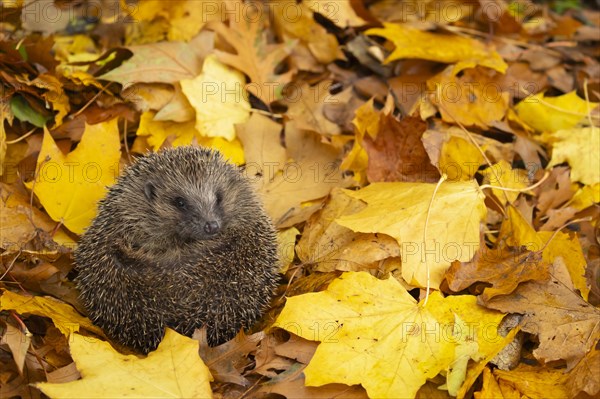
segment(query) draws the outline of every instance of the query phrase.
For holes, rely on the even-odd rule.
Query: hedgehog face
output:
[[[188,182],[182,182],[181,187],[166,187],[152,181],[147,181],[144,187],[145,198],[154,209],[161,222],[163,234],[172,234],[176,236],[178,242],[185,243],[215,238],[228,226],[228,218],[224,207],[223,190],[209,183],[192,185]]]
[[[227,163],[215,152],[198,149],[189,148],[171,150],[145,156],[131,166],[113,194],[114,197],[125,196],[116,202],[120,208],[115,217],[123,219],[127,225],[132,227],[121,233],[130,247],[160,255],[172,248],[179,248],[197,242],[221,241],[224,234],[232,236],[252,222],[258,205],[251,188],[238,169]]]

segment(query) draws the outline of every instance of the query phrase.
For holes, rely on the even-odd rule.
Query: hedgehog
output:
[[[241,169],[225,161],[219,152],[194,145],[164,150],[141,157],[128,168],[99,203],[97,215],[82,236],[74,255],[77,274],[75,280],[80,299],[93,323],[102,328],[109,338],[143,355],[157,349],[167,326],[184,335],[191,336],[195,329],[206,326],[209,345],[214,346],[230,340],[243,328],[249,328],[259,319],[268,305],[278,283],[278,260],[275,228]]]

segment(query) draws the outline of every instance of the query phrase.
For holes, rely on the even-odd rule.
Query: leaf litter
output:
[[[137,397],[317,397],[595,397],[600,391],[600,162],[598,29],[600,16],[594,1],[553,2],[507,1],[294,1],[114,1],[101,2],[5,2],[0,33],[1,128],[0,133],[0,213],[2,345],[2,397],[83,397],[115,397],[133,393]],[[95,213],[95,205],[123,168],[137,155],[165,147],[193,144],[218,148],[231,162],[241,165],[259,192],[280,233],[282,283],[270,308],[252,331],[216,348],[208,347],[200,329],[192,341],[169,330],[159,349],[143,359],[111,344],[84,315],[73,284],[72,250]]]

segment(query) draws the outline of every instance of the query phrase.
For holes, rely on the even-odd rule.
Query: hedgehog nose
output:
[[[213,235],[219,232],[220,228],[218,221],[208,221],[204,226],[204,231],[209,235]]]

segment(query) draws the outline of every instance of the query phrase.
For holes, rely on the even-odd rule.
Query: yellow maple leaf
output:
[[[471,68],[463,72],[461,76],[457,76],[455,71],[456,67],[447,67],[444,71],[427,81],[427,87],[434,95],[424,98],[424,102],[430,101],[438,107],[443,120],[449,123],[459,122],[465,125],[486,128],[503,119],[508,109],[510,94],[500,88],[500,79],[502,75],[493,70],[482,68]]]
[[[173,138],[171,145],[175,147],[193,144],[197,144],[218,150],[223,154],[224,158],[235,164],[240,165],[244,163],[244,151],[241,143],[236,137],[233,141],[229,141],[221,137],[203,137],[196,129],[194,121],[185,122],[157,121],[153,119],[156,113],[148,111],[141,114],[137,135],[147,137],[147,143],[157,152],[171,136]]]
[[[275,325],[307,339],[321,342],[310,363],[305,370],[306,386],[319,386],[331,383],[362,384],[370,397],[384,398],[413,397],[426,380],[452,367],[456,360],[458,343],[470,341],[475,343],[469,352],[469,357],[479,358],[487,355],[485,334],[493,324],[497,326],[504,315],[478,306],[474,296],[443,298],[436,291],[431,295],[427,305],[417,303],[395,278],[380,280],[364,272],[347,272],[330,284],[326,291],[288,298],[286,304]],[[461,330],[455,322],[456,315],[471,328]]]
[[[58,147],[49,132],[45,129],[42,147],[37,160],[36,180],[27,184],[27,187],[33,190],[49,215],[53,220],[62,222],[68,229],[77,234],[81,234],[95,216],[97,202],[106,194],[106,187],[112,185],[119,173],[120,148],[119,133],[116,118],[110,121],[94,125],[86,125],[81,141],[75,150],[65,156]]]
[[[422,59],[452,64],[456,64],[451,74],[455,75],[460,71],[466,68],[472,68],[478,65],[490,68],[502,73],[506,71],[507,65],[496,51],[487,48],[479,41],[466,37],[456,35],[427,32],[399,24],[383,22],[384,28],[373,28],[366,31],[366,35],[374,35],[384,37],[393,42],[396,48],[385,61],[385,63],[400,59],[411,58]]]
[[[410,284],[427,287],[427,266],[430,271],[431,287],[438,288],[447,269],[453,260],[466,261],[471,259],[479,246],[479,231],[480,222],[485,219],[486,209],[482,195],[475,181],[465,182],[445,182],[440,185],[432,204],[427,229],[426,245],[424,245],[424,234],[429,205],[436,185],[425,183],[374,183],[358,191],[345,191],[349,196],[365,201],[368,206],[363,210],[355,214],[338,218],[336,222],[355,231],[369,233],[383,233],[391,236],[397,240],[401,247],[402,261],[402,276]]]
[[[73,334],[70,341],[70,353],[83,379],[64,383],[39,383],[35,386],[49,396],[55,398],[76,398],[89,397],[91,392],[97,398],[137,397],[184,398],[208,398],[212,396],[210,385],[212,377],[207,367],[198,355],[199,342],[178,334],[167,328],[164,339],[155,351],[141,359],[134,355],[121,355],[106,342],[77,334]]]
[[[599,103],[589,103],[577,96],[576,91],[571,92],[558,97],[545,97],[544,93],[539,93],[528,97],[516,105],[514,109],[520,120],[532,128],[539,132],[552,132],[565,129],[573,129],[582,119],[586,118],[588,110],[595,108]]]
[[[494,186],[512,189],[521,189],[527,187],[529,182],[528,178],[527,171],[523,169],[513,169],[509,163],[502,159],[497,163],[483,170],[482,173],[485,178],[485,182]],[[520,193],[519,192],[503,190],[499,188],[492,188],[493,194],[505,205],[508,203],[512,203],[516,200]],[[532,194],[530,191],[528,194]]]
[[[82,327],[99,335],[103,335],[102,330],[92,324],[89,319],[80,315],[72,306],[50,297],[35,296],[35,297],[19,295],[10,291],[4,291],[0,299],[0,310],[13,310],[19,314],[33,314],[38,316],[47,317],[51,319],[58,330],[67,337],[71,334],[78,331]]]
[[[245,85],[245,78],[240,72],[232,69],[218,61],[215,55],[210,55],[205,59],[202,69],[202,73],[193,79],[186,79],[181,81],[182,90],[192,106],[196,111],[196,128],[200,134],[209,137],[222,137],[230,141],[235,138],[235,124],[243,123],[248,120],[250,113],[250,106],[243,89]]]
[[[596,127],[588,127],[586,128],[561,130],[549,133],[546,136],[551,138],[552,144],[552,157],[548,166],[551,167],[560,164],[564,162],[568,162],[571,168],[571,177],[572,181],[578,181],[587,185],[594,185],[600,183],[600,128]]]
[[[458,180],[465,181],[471,180],[477,171],[479,167],[484,161],[484,159],[477,147],[467,140],[463,138],[454,136],[450,136],[448,140],[444,142],[439,159],[439,171],[448,175],[448,179],[452,181]]]

